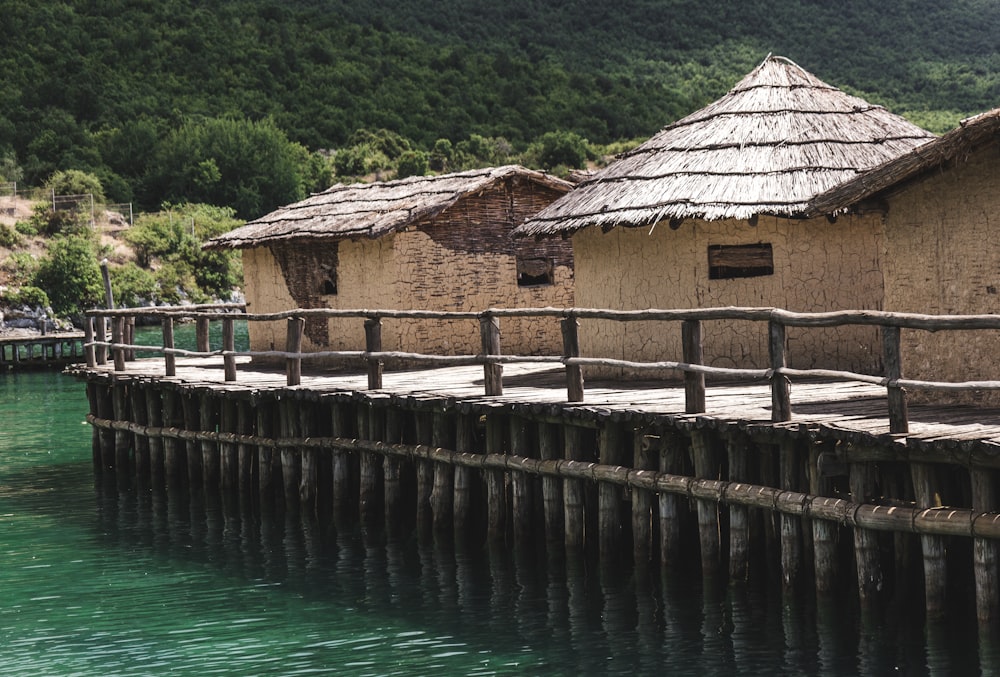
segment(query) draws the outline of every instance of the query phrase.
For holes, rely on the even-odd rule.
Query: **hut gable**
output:
[[[747,219],[761,215],[798,218],[805,215],[810,198],[930,141],[934,135],[881,108],[832,87],[782,57],[769,57],[721,99],[667,127],[519,227],[515,235],[539,237],[568,234],[585,227],[650,226],[661,221]]]
[[[512,228],[570,190],[573,184],[523,167],[510,166],[431,177],[419,177],[387,182],[334,187],[301,202],[283,208],[212,240],[208,247],[242,249],[246,300],[252,313],[270,313],[297,307],[341,309],[375,308],[462,311],[499,307],[572,306],[574,295],[572,243],[561,239],[538,243],[511,238]],[[394,351],[472,353],[481,347],[478,322],[455,321],[448,323],[392,322],[382,329],[383,346]],[[355,350],[364,343],[363,325],[354,318],[308,317],[305,328],[306,350]],[[557,323],[541,326],[515,317],[504,325],[505,346],[514,351],[553,352],[562,342]],[[251,347],[266,349],[281,345],[285,329],[278,323],[252,323]]]
[[[514,165],[474,170],[437,176],[413,177],[394,181],[347,185],[339,184],[299,202],[281,208],[209,241],[205,247],[243,249],[269,245],[278,242],[380,238],[434,218],[464,198],[477,195],[497,186],[516,182],[520,185],[537,187],[541,191],[566,193],[573,185],[549,175]],[[500,208],[510,209],[509,203]]]
[[[947,164],[966,157],[977,149],[995,141],[1000,133],[1000,107],[962,121],[957,128],[932,141],[866,172],[853,179],[814,197],[810,202],[808,212],[812,215],[832,214],[845,211],[864,201],[877,199],[882,193],[893,192],[908,183],[914,181]]]

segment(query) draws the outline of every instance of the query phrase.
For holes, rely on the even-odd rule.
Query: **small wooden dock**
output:
[[[905,400],[902,371],[892,352],[898,345],[898,332],[886,331],[888,375],[880,377],[786,368],[781,354],[782,334],[774,325],[800,316],[772,316],[772,369],[766,370],[715,369],[699,364],[697,340],[686,341],[684,360],[668,364],[683,373],[679,380],[586,381],[571,327],[563,356],[501,356],[495,311],[484,314],[481,356],[428,356],[426,368],[384,368],[394,360],[412,361],[422,356],[380,352],[374,311],[353,311],[366,320],[367,350],[324,355],[348,359],[354,368],[311,370],[300,346],[301,317],[289,314],[289,343],[281,353],[237,353],[232,347],[232,315],[221,316],[223,347],[210,351],[205,330],[196,352],[173,348],[171,318],[164,319],[164,358],[127,361],[123,312],[112,313],[112,341],[90,327],[86,364],[70,370],[87,381],[94,435],[94,466],[124,487],[157,485],[209,492],[238,492],[257,502],[397,524],[414,520],[418,534],[495,540],[518,547],[563,547],[672,565],[698,551],[704,574],[746,579],[756,571],[777,570],[788,588],[808,585],[828,595],[849,581],[863,605],[874,603],[922,578],[927,614],[946,614],[950,582],[967,579],[974,588],[978,618],[988,623],[1000,618],[1000,504],[996,493],[1000,454],[1000,410],[953,406],[917,406]],[[680,311],[669,318],[691,323],[706,311]],[[284,369],[261,366],[260,358],[284,360]],[[687,326],[685,337],[699,337],[698,327]],[[1000,387],[999,383],[975,382],[976,388]]]
[[[0,370],[16,370],[58,368],[83,359],[84,332],[59,332],[26,336],[0,336]]]

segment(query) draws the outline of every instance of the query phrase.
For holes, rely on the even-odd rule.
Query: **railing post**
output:
[[[769,348],[772,373],[771,378],[772,412],[772,422],[791,421],[790,385],[788,378],[778,371],[786,366],[786,333],[785,326],[773,318],[769,322]]]
[[[302,347],[302,338],[304,326],[304,319],[300,317],[293,317],[288,319],[287,329],[286,352],[298,355],[301,351]],[[288,357],[286,360],[286,382],[288,386],[296,386],[301,384],[301,357]]]
[[[95,318],[92,316],[86,316],[84,323],[84,330],[85,336],[84,338],[85,346],[84,350],[86,362],[88,368],[93,368],[97,366],[96,349],[93,345],[95,330],[94,332]]]
[[[570,316],[561,320],[561,327],[563,342],[563,357],[568,358],[580,357],[580,353],[578,333],[579,321],[576,317]],[[567,397],[568,402],[584,402],[584,379],[581,365],[566,365]]]
[[[883,360],[886,378],[889,382],[887,387],[890,433],[908,433],[908,410],[905,389],[890,383],[902,378],[901,345],[899,326],[882,326]]]
[[[130,316],[126,318],[124,329],[124,343],[130,345],[134,345],[136,316]],[[125,359],[128,361],[135,361],[135,348],[128,348],[125,353]]]
[[[237,381],[237,375],[235,355],[233,355],[235,348],[235,334],[234,321],[231,317],[227,316],[222,319],[222,340],[223,342],[225,381]]]
[[[206,317],[198,317],[196,320],[196,350],[199,352],[210,352],[210,320]]]
[[[365,319],[366,352],[371,353],[381,352],[382,348],[381,319],[377,317]],[[381,389],[384,363],[380,360],[370,358],[366,358],[368,374],[368,390],[374,390]]]
[[[165,316],[162,321],[163,347],[168,350],[174,350],[174,333],[173,318],[169,316]],[[170,377],[176,376],[176,354],[164,352],[165,372],[165,376]]]
[[[683,362],[692,365],[701,365],[703,361],[703,348],[701,328],[701,322],[697,320],[684,320],[682,324],[682,340]],[[705,396],[705,373],[686,371],[684,376],[685,384],[685,412],[691,414],[704,413],[706,409]]]
[[[487,312],[480,317],[482,348],[483,355],[501,355],[501,340],[499,318]],[[503,394],[502,377],[503,364],[488,362],[484,366],[485,394],[489,396],[499,396]]]
[[[105,342],[107,337],[106,326],[106,317],[97,315],[95,327],[95,340],[101,343]],[[98,365],[105,365],[107,362],[107,346],[101,345],[96,347],[96,361]]]
[[[125,320],[124,316],[119,316],[111,318],[112,326],[112,344],[114,344],[112,351],[115,371],[124,371],[125,367],[125,350],[121,347],[124,337],[124,332]]]

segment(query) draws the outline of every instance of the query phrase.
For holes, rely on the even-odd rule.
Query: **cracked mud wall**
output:
[[[574,235],[577,306],[582,307],[627,309],[777,306],[798,312],[882,308],[884,229],[880,217],[844,217],[831,224],[826,218],[804,221],[761,217],[756,226],[734,220],[718,222],[684,221],[676,231],[663,222],[653,228],[618,228],[604,234],[598,229],[585,229]],[[646,361],[682,359],[680,323],[644,322],[581,321],[581,349],[584,356]],[[789,366],[798,368],[823,367],[871,373],[879,371],[881,347],[876,329],[854,326],[846,330],[788,328]],[[711,321],[702,323],[705,362],[714,367],[769,367],[767,323]],[[765,243],[772,246],[773,274],[729,279],[709,279],[708,248],[712,245],[743,245]]]
[[[968,157],[957,160],[888,198],[887,233],[886,310],[932,314],[1000,314],[1000,240],[996,231],[1000,223],[1000,205],[998,159],[1000,144],[991,144]],[[903,329],[903,376],[920,380],[964,381],[971,380],[1000,380],[1000,331],[944,331],[935,333]],[[971,393],[940,396],[912,391],[910,400],[931,402],[940,399],[1000,405],[1000,393]]]

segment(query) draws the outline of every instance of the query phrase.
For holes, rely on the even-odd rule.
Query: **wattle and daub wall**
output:
[[[905,186],[887,199],[889,206],[886,221],[888,255],[885,266],[886,290],[885,310],[935,314],[990,314],[1000,312],[1000,246],[996,231],[1000,210],[997,158],[1000,144],[994,143],[925,176],[921,181]],[[904,377],[949,380],[1000,380],[997,356],[1000,352],[1000,334],[984,331],[949,331],[937,333],[911,331],[902,333]],[[965,400],[999,402],[997,394],[962,394]]]
[[[834,224],[825,219],[793,220],[762,216],[754,226],[745,221],[685,221],[674,231],[665,222],[650,228],[585,229],[574,235],[577,304],[582,307],[629,309],[705,308],[725,306],[778,307],[801,312],[847,309],[881,309],[884,293],[882,269],[885,245],[884,227],[880,217],[840,217]],[[881,350],[876,329],[866,327],[788,330],[789,366],[797,368],[836,368],[868,373],[880,370]],[[681,325],[585,320],[593,324],[580,332],[582,355],[641,361],[681,360]],[[703,333],[705,363],[714,367],[769,367],[767,323],[756,322],[704,322]]]
[[[475,196],[465,197],[435,217],[418,221],[403,231],[377,239],[285,243],[243,251],[248,311],[254,313],[280,312],[291,308],[408,309],[451,311],[480,311],[492,307],[567,307],[575,302],[572,244],[564,239],[539,242],[512,239],[509,232],[520,222],[560,196],[560,192],[525,181],[511,181]],[[475,320],[444,322],[436,321],[386,320],[382,330],[383,349],[446,354],[474,354],[481,351],[479,327]],[[561,351],[561,333],[557,320],[543,322],[510,318],[501,325],[505,353],[554,354]],[[305,330],[304,350],[361,350],[365,345],[362,319],[308,319]],[[251,347],[255,350],[284,349],[286,328],[283,322],[250,324]]]

